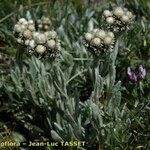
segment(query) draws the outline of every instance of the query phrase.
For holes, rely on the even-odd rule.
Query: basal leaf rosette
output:
[[[84,38],[84,44],[91,53],[95,56],[99,56],[99,55],[111,53],[113,50],[114,36],[113,32],[105,31],[101,29],[94,29],[90,32],[85,33]]]
[[[127,30],[128,29],[130,29],[134,19],[134,16],[127,8],[117,7],[112,10],[113,11],[108,10],[104,10],[103,15],[102,19],[103,17],[103,19],[106,23],[108,29],[116,33]]]

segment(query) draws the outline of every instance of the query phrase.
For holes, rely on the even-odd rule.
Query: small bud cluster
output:
[[[27,21],[26,19],[22,18],[21,18],[14,27],[14,31],[16,38],[17,42],[22,45],[25,46],[26,49],[29,54],[33,54],[41,58],[54,58],[58,57],[59,53],[61,49],[60,41],[58,38],[57,34],[54,30],[50,31],[40,32],[38,31],[37,33],[33,20],[31,20]]]
[[[129,29],[129,28],[133,21],[134,17],[132,13],[125,8],[117,7],[112,11],[106,10],[103,12],[103,19],[105,20],[109,30],[113,31],[114,32],[118,32],[123,31],[127,29]]]
[[[114,34],[112,32],[108,32],[100,29],[95,29],[90,32],[86,33],[85,32],[84,40],[85,42],[84,43],[85,45],[90,51],[91,52],[95,55],[97,56],[103,53],[107,53],[112,52],[112,49],[114,41]]]
[[[47,31],[50,27],[51,29],[52,24],[50,19],[48,17],[42,16],[40,20],[39,18],[37,21],[37,25],[40,30]]]

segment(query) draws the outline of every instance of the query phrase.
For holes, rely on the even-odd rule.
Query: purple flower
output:
[[[146,75],[146,70],[141,64],[139,67],[139,75],[138,73],[139,77],[139,78],[144,79]]]
[[[146,74],[146,70],[141,64],[139,67],[139,71],[136,75],[129,66],[127,69],[127,74],[131,82],[136,82],[140,81],[140,80],[145,78]]]
[[[127,70],[127,74],[129,78],[132,82],[137,82],[138,80],[138,76],[132,71],[130,67],[128,67]]]
[[[132,74],[132,72],[130,67],[128,67],[127,69],[127,73],[130,77]]]

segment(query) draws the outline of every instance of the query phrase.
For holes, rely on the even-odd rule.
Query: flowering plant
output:
[[[121,31],[125,31],[126,29],[130,29],[131,25],[133,22],[134,17],[132,13],[133,12],[128,11],[128,9],[127,8],[117,7],[112,10],[113,11],[105,10],[103,13],[103,18],[107,25],[107,28],[110,30],[115,32],[116,33],[120,32]]]
[[[71,146],[63,145],[42,147],[43,150],[67,149],[70,150],[79,149],[84,150],[97,149],[131,149],[148,148],[147,139],[149,138],[147,133],[149,102],[149,84],[148,63],[143,61],[138,62],[138,72],[130,67],[124,69],[131,64],[136,64],[133,56],[137,55],[137,48],[141,43],[140,57],[144,52],[148,60],[147,48],[149,42],[148,38],[141,38],[143,34],[147,34],[148,25],[139,20],[134,29],[130,31],[134,16],[130,11],[122,7],[112,7],[102,12],[104,6],[100,5],[88,8],[80,7],[79,11],[72,5],[73,1],[66,1],[68,5],[63,5],[63,1],[47,2],[51,4],[46,6],[44,2],[39,3],[43,6],[31,8],[33,7],[26,7],[32,9],[26,13],[26,19],[21,17],[14,27],[14,33],[16,40],[19,44],[17,55],[24,51],[33,57],[24,57],[20,60],[22,63],[21,67],[15,63],[11,66],[7,75],[1,77],[0,86],[0,119],[6,123],[10,129],[12,137],[18,142],[35,141],[53,141],[57,143],[73,141],[82,141],[86,145]],[[134,10],[134,14],[138,14],[137,19],[140,15],[136,11],[137,6],[133,7],[127,5],[130,1],[125,6]],[[139,84],[129,84],[127,76],[131,81]],[[39,14],[46,14],[42,18],[37,19]],[[5,137],[1,128],[0,133],[2,138]],[[28,147],[20,147],[20,149],[28,150]],[[45,11],[47,12],[39,12],[40,7]],[[59,56],[59,61],[49,61],[54,60]],[[78,2],[82,3],[82,0],[76,0],[75,4]],[[24,11],[18,15],[23,16],[25,11]],[[146,9],[140,9],[142,14]],[[120,34],[124,31],[129,31],[125,34]],[[47,18],[49,12],[51,20]],[[55,29],[51,26],[55,23]],[[34,15],[35,21],[31,19]],[[103,0],[98,2],[102,4]],[[100,14],[102,14],[102,21],[100,15]],[[19,13],[22,7],[20,6]],[[136,42],[130,42],[135,40]]]

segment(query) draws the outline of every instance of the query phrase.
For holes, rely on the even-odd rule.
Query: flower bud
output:
[[[31,31],[35,31],[35,29],[34,24],[33,26],[32,24],[28,26],[28,29]]]
[[[46,38],[45,34],[39,33],[34,33],[33,37],[36,43],[38,44],[42,44],[46,43]]]
[[[50,19],[46,17],[45,20],[47,25],[49,23]]]
[[[21,44],[24,42],[20,39],[22,38],[18,38],[17,41],[20,45]]]
[[[14,31],[18,33],[22,31],[22,30],[20,26],[21,25],[16,24],[14,27]]]
[[[130,11],[127,11],[126,14],[129,18],[130,20],[133,16],[133,15]]]
[[[21,31],[19,34],[20,39],[21,38],[23,37],[23,33]]]
[[[112,44],[112,38],[108,36],[107,35],[104,39],[104,44],[108,45]]]
[[[48,38],[56,39],[55,38],[57,37],[57,33],[54,31],[49,31],[49,35]]]
[[[56,45],[56,42],[53,40],[48,40],[47,43],[48,47],[52,49],[54,49]]]
[[[46,47],[42,45],[38,45],[35,50],[37,53],[41,54],[45,52],[46,51]]]
[[[125,15],[124,14],[121,18],[121,21],[125,23],[128,23],[129,21],[129,17]]]
[[[50,27],[47,25],[45,25],[44,28],[46,30]]]
[[[41,23],[41,19],[38,19],[37,22],[39,25]]]
[[[28,24],[34,24],[33,20],[30,20],[29,19]]]
[[[34,40],[30,40],[29,42],[29,46],[32,48],[36,47],[35,46],[35,41]]]
[[[32,36],[32,34],[30,30],[26,30],[23,32],[23,36],[28,39],[30,39]]]
[[[21,32],[25,31],[27,29],[25,25],[20,25],[21,29]]]
[[[101,42],[100,38],[95,38],[92,40],[92,44],[95,46],[100,46]]]
[[[26,22],[26,19],[24,18],[20,18],[19,21],[19,23],[24,24],[22,23]]]
[[[112,14],[109,10],[105,10],[103,13],[103,14],[105,17],[109,17],[113,15]]]
[[[33,38],[37,38],[35,37],[39,36],[40,33],[38,32],[33,32]]]
[[[26,22],[25,20],[22,24],[22,25],[27,26],[28,24],[27,20]]]
[[[56,44],[56,48],[59,52],[61,50],[61,46],[59,42],[57,42]]]
[[[101,39],[103,39],[104,38],[106,34],[104,30],[99,30],[96,34],[97,37]]]
[[[114,38],[114,33],[113,32],[109,32],[106,34],[112,38]]]
[[[91,33],[86,33],[85,36],[85,40],[87,40],[89,42],[92,40],[93,36]]]
[[[25,40],[25,45],[28,46],[30,41],[31,40]]]
[[[44,25],[40,24],[39,23],[38,28],[42,28],[43,26]]]
[[[124,12],[122,8],[121,7],[117,7],[114,11],[114,15],[117,17],[119,17],[119,18],[123,16]]]
[[[114,22],[114,18],[112,17],[108,17],[106,20],[107,23],[109,24],[113,24]]]

